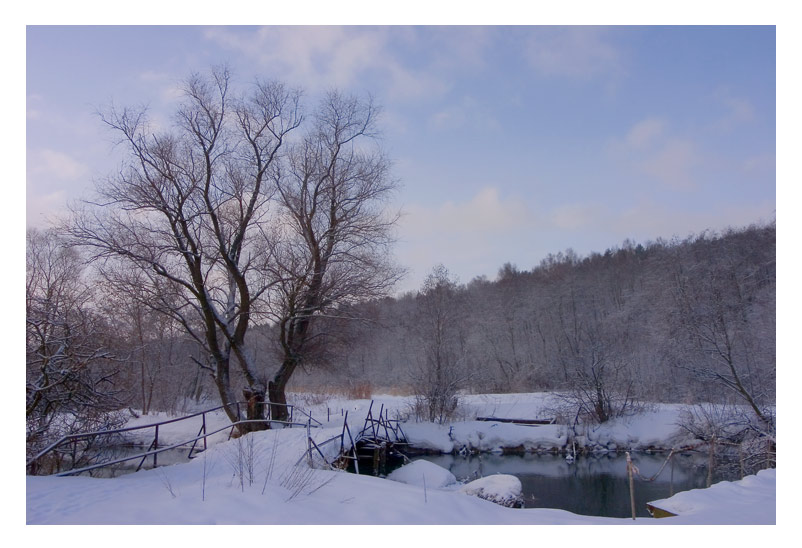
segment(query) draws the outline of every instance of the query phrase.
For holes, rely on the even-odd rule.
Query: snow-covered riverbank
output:
[[[681,515],[663,520],[603,518],[577,515],[556,509],[509,509],[451,488],[423,486],[333,471],[308,469],[304,461],[295,466],[306,447],[306,433],[304,429],[260,431],[236,440],[220,441],[191,462],[136,473],[114,479],[34,477],[26,478],[26,521],[30,524],[540,524],[774,524],[776,519],[776,470],[766,471],[737,482],[723,482],[708,489],[679,493],[660,506]],[[462,421],[449,427],[408,422],[405,429],[409,437],[444,451],[462,444],[484,450],[521,445],[532,449],[565,444],[565,426],[528,427],[497,423]],[[630,422],[614,424],[588,432],[600,447],[646,447],[674,439],[677,407],[659,406]],[[465,403],[483,414],[499,417],[533,417],[542,411],[545,395],[473,396]],[[319,442],[340,432],[344,411],[348,410],[350,424],[360,424],[370,402],[363,401],[331,400],[311,407],[314,417],[324,419],[324,427],[313,432]],[[189,424],[162,432],[166,444],[196,435],[197,426]],[[409,406],[407,398],[379,397],[373,405],[389,408],[390,417]]]

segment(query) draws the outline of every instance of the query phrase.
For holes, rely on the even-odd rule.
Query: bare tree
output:
[[[117,397],[123,389],[114,383],[119,369],[107,349],[103,323],[92,310],[92,287],[83,281],[81,260],[75,250],[66,248],[53,231],[43,232],[32,229],[27,232],[26,277],[26,400],[27,446],[30,454],[62,435],[86,428],[98,429],[118,423],[118,418],[109,413],[123,406]]]
[[[198,345],[186,336],[181,326],[170,316],[157,312],[142,303],[146,299],[142,293],[144,284],[135,284],[135,276],[141,276],[140,272],[134,271],[124,278],[128,282],[124,285],[99,279],[96,286],[99,290],[97,307],[115,333],[115,354],[126,363],[125,372],[130,379],[132,390],[132,404],[136,403],[144,415],[154,410],[167,411],[176,409],[198,395],[198,382],[205,374],[188,358],[191,348]],[[196,369],[195,375],[187,374],[187,365]]]
[[[170,130],[151,132],[145,111],[112,110],[101,118],[120,136],[129,158],[118,174],[99,185],[100,200],[91,207],[77,212],[67,231],[73,243],[90,247],[106,280],[153,310],[168,316],[205,349],[208,359],[195,362],[212,374],[223,404],[237,402],[231,367],[236,362],[247,386],[248,418],[262,419],[265,397],[269,395],[274,419],[286,419],[286,385],[298,365],[310,363],[326,338],[325,329],[315,329],[315,318],[362,299],[384,294],[400,275],[389,261],[392,228],[397,217],[385,214],[386,202],[396,183],[389,178],[389,163],[374,140],[376,109],[372,103],[331,92],[305,127],[299,93],[279,83],[257,81],[244,96],[232,97],[229,72],[220,68],[207,77],[192,75],[184,85],[185,98]],[[281,363],[268,384],[266,355],[257,356],[248,331],[259,321],[276,326]],[[232,421],[237,419],[234,407],[226,407]]]
[[[775,345],[775,255],[773,243],[774,227],[768,227],[759,231],[755,230],[723,240],[701,236],[691,246],[694,251],[691,261],[678,260],[674,269],[675,339],[680,350],[679,365],[701,379],[722,387],[748,406],[768,431],[773,431],[773,407],[775,396],[776,362]],[[761,232],[771,233],[772,239],[767,246],[765,238],[756,238]],[[710,252],[713,245],[717,246],[715,253]]]
[[[417,309],[412,330],[421,346],[423,356],[420,362],[413,366],[411,373],[413,389],[416,395],[417,412],[432,422],[442,422],[453,416],[458,404],[458,391],[463,387],[469,376],[467,370],[465,344],[461,318],[462,311],[459,306],[457,282],[443,265],[437,265],[426,278],[417,298]]]
[[[388,214],[386,204],[397,184],[389,175],[390,164],[374,140],[377,110],[372,101],[330,92],[315,115],[312,126],[303,140],[291,148],[286,176],[277,179],[278,229],[281,235],[275,249],[272,278],[279,281],[269,292],[271,314],[279,329],[281,364],[269,385],[269,401],[277,405],[271,411],[274,417],[286,419],[286,387],[297,366],[315,362],[315,354],[329,334],[316,318],[333,313],[343,314],[348,305],[386,294],[403,272],[391,263],[389,252],[397,215]]]
[[[300,93],[275,82],[256,81],[247,96],[231,97],[229,71],[217,68],[209,77],[193,75],[184,84],[184,101],[177,110],[172,128],[157,132],[151,130],[146,111],[112,109],[101,118],[119,137],[128,157],[118,174],[98,185],[99,200],[93,206],[76,212],[67,232],[74,243],[90,247],[106,273],[119,286],[137,287],[143,304],[170,317],[207,351],[210,363],[197,362],[212,374],[224,405],[238,401],[231,382],[231,363],[234,358],[255,398],[263,400],[267,384],[259,374],[245,335],[259,313],[257,302],[276,281],[266,275],[268,263],[273,259],[272,238],[268,225],[270,200],[275,186],[269,184],[281,175],[278,165],[289,134],[301,125]],[[226,407],[230,419],[237,420],[235,408]]]
[[[566,295],[561,296],[556,307],[557,318],[554,339],[555,356],[569,377],[562,398],[578,416],[601,423],[639,409],[634,399],[635,385],[629,362],[632,337],[630,323],[625,315],[611,311],[609,307],[602,306],[594,294],[578,293],[572,283]]]

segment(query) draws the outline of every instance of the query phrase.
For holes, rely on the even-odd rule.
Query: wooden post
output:
[[[670,487],[670,495],[668,496],[673,496],[674,494],[673,488],[674,474],[674,469],[673,452],[669,457],[671,466]]]
[[[631,509],[632,519],[635,520],[636,518],[636,511],[634,491],[634,482],[631,457],[629,452],[626,452],[627,469],[629,484],[630,495]]]
[[[712,484],[712,480],[713,470],[715,462],[715,448],[716,438],[715,434],[711,437],[710,445],[709,458],[708,469],[708,473],[706,485],[709,488]]]
[[[743,443],[738,444],[739,454],[740,475],[740,479],[744,479],[744,460],[743,447]]]
[[[311,452],[312,446],[311,431],[311,414],[307,424],[308,454],[308,464],[311,469],[313,467],[312,450]]]
[[[202,415],[202,425],[203,435],[204,433],[203,441],[204,451],[208,450],[207,449],[207,443],[206,428],[205,411]]]
[[[158,449],[158,441],[159,427],[158,423],[155,427],[154,449]],[[154,453],[153,458],[153,463],[154,461],[153,467],[156,468],[157,466],[157,457],[158,453]]]

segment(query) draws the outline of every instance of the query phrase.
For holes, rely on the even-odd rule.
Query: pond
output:
[[[611,453],[602,455],[578,456],[575,462],[569,464],[562,455],[548,454],[503,455],[489,454],[469,456],[441,455],[416,457],[411,460],[424,459],[449,470],[462,482],[498,473],[515,475],[521,480],[526,508],[552,508],[563,509],[576,514],[611,517],[632,517],[625,454]],[[650,517],[645,503],[669,497],[678,492],[707,486],[707,456],[699,453],[675,454],[654,482],[644,481],[636,476],[634,486],[637,517]],[[632,460],[644,478],[650,478],[659,471],[669,454],[632,453]],[[740,478],[715,474],[712,481],[735,480]]]

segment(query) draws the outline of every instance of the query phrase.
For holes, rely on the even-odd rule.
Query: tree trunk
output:
[[[234,394],[231,390],[228,360],[217,359],[216,374],[214,378],[226,415],[228,416],[232,423],[236,422],[242,418],[236,404],[237,400]]]
[[[243,394],[247,403],[247,408],[246,416],[247,420],[265,420],[265,388],[257,385],[243,389]],[[242,434],[255,431],[265,430],[270,428],[270,423],[266,421],[262,422],[251,422],[240,425],[240,431]]]
[[[297,364],[296,361],[289,357],[284,359],[281,367],[275,376],[273,380],[268,383],[268,395],[270,407],[270,412],[272,420],[280,420],[285,421],[289,420],[289,408],[288,410],[285,390],[289,380]]]

